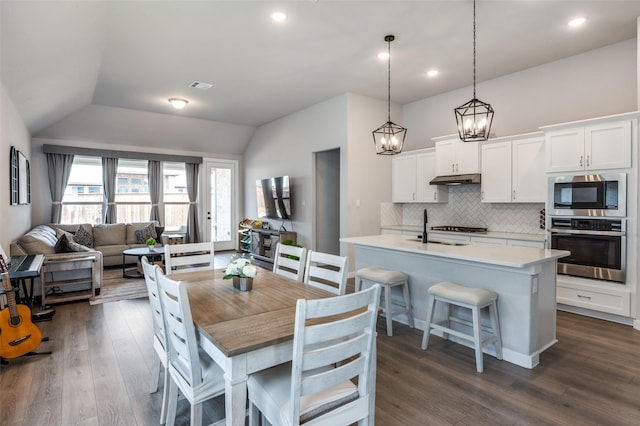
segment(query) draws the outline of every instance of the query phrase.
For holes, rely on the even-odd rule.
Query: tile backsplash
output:
[[[539,234],[544,234],[544,230],[539,228],[539,218],[540,210],[544,208],[544,203],[481,203],[480,185],[449,186],[449,203],[436,204],[416,203],[397,204],[391,203],[381,203],[381,226],[396,225],[422,226],[423,210],[427,208],[429,220],[429,226],[440,226],[444,225],[478,227],[486,227],[489,231],[500,232]]]

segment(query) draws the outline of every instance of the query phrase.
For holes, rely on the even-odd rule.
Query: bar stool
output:
[[[427,350],[431,329],[443,331],[443,336],[446,341],[450,334],[473,343],[475,349],[476,365],[477,372],[483,373],[483,346],[493,343],[497,359],[502,360],[502,351],[497,304],[497,296],[495,292],[484,289],[468,287],[450,282],[442,282],[432,286],[428,289],[427,326],[424,332],[422,343],[422,349]],[[432,323],[437,300],[447,304],[447,320],[442,323]],[[456,317],[451,316],[451,309],[453,305],[470,309],[472,313],[472,322]],[[485,327],[481,325],[480,318],[481,310],[488,307],[492,327]],[[467,334],[455,329],[451,328],[451,321],[473,327],[473,334]],[[482,338],[482,331],[486,338]]]
[[[408,279],[408,275],[402,272],[373,267],[359,269],[356,273],[355,292],[361,291],[363,281],[368,281],[379,284],[383,287],[383,291],[385,302],[381,309],[386,315],[387,336],[393,336],[392,316],[407,313],[409,327],[414,328],[414,322],[412,313]],[[392,311],[391,294],[391,289],[396,286],[402,286],[405,308],[396,312]]]

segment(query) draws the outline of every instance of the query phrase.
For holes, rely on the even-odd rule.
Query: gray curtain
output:
[[[103,198],[103,223],[108,224],[117,222],[117,214],[115,201],[116,178],[118,159],[116,158],[108,158],[102,157],[102,172],[104,193]]]
[[[160,224],[160,215],[159,202],[162,191],[162,165],[160,161],[154,161],[150,160],[148,163],[148,168],[149,190],[151,204],[150,217],[150,221],[158,221]]]
[[[189,163],[185,163],[186,175],[187,190],[189,201],[189,205],[187,223],[187,230],[185,238],[187,243],[194,243],[198,242],[199,237],[198,219],[196,202],[198,191],[198,184],[199,168],[200,164]]]
[[[62,200],[69,179],[71,168],[73,163],[74,155],[46,153],[48,170],[49,184],[52,202],[51,223],[60,223],[61,215]]]

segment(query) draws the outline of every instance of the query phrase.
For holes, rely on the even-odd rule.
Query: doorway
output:
[[[215,251],[234,250],[236,243],[237,233],[235,228],[236,224],[237,163],[233,161],[213,160],[206,160],[204,164],[203,185],[204,228],[203,233],[204,241],[214,241]]]
[[[336,255],[340,255],[340,243],[339,243],[340,231],[340,148],[318,152],[315,153],[315,226],[314,232],[315,236],[315,250]]]

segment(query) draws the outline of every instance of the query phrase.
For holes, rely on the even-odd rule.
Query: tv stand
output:
[[[266,229],[247,229],[241,233],[241,237],[240,252],[252,255],[257,259],[267,262],[273,263],[273,257],[275,254],[276,245],[280,242],[287,242],[291,244],[296,244],[297,240],[297,233],[295,232]]]

